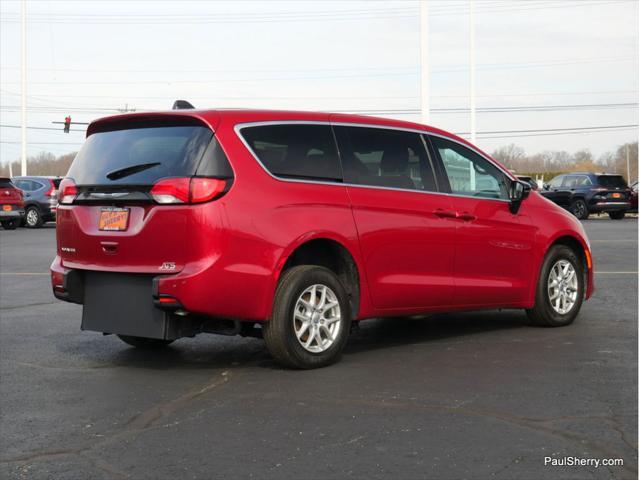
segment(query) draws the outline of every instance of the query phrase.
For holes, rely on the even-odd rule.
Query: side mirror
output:
[[[544,191],[545,189],[546,191],[549,190],[550,186],[549,184],[545,183],[544,182],[542,187]]]
[[[513,181],[510,186],[509,197],[510,201],[510,205],[509,205],[511,213],[516,214],[520,207],[523,200],[529,195],[531,190],[531,186],[527,183],[520,181]]]

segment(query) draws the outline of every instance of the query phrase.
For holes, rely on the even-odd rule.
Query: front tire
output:
[[[117,335],[123,342],[127,344],[140,349],[151,350],[160,349],[167,346],[173,342],[173,340],[169,340],[149,338],[132,336],[122,335]]]
[[[18,219],[11,219],[13,220],[9,220],[3,221],[1,223],[2,227],[6,230],[13,230],[17,229],[20,224],[20,220]]]
[[[578,314],[583,302],[585,287],[584,274],[582,261],[572,249],[563,245],[554,245],[549,251],[543,263],[537,286],[535,304],[533,308],[527,310],[527,315],[533,325],[548,327],[559,327],[571,324]]]
[[[614,220],[620,220],[624,218],[625,216],[625,211],[610,211],[612,212],[608,212],[609,217]]]
[[[38,208],[34,206],[31,206],[27,208],[25,215],[25,225],[29,228],[39,228],[44,224],[43,219],[41,214]]]
[[[338,361],[348,338],[351,322],[351,311],[347,293],[337,276],[330,270],[323,267],[305,265],[293,267],[284,272],[276,291],[272,315],[269,321],[263,327],[264,338],[267,348],[276,361],[284,366],[301,369],[309,369],[327,366]]]
[[[586,220],[589,216],[589,212],[585,201],[581,199],[577,199],[570,205],[569,210],[574,216],[580,220]]]

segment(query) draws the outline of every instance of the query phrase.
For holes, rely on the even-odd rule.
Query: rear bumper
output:
[[[604,201],[600,201],[598,202],[594,202],[589,205],[589,209],[592,213],[616,211],[626,211],[630,209],[630,203],[621,201],[620,202]]]
[[[0,220],[8,220],[20,218],[23,218],[25,214],[25,210],[12,210],[8,211],[0,210]]]
[[[158,294],[156,276],[148,274],[130,274],[92,271],[66,268],[61,265],[60,258],[56,257],[51,267],[51,275],[53,294],[57,299],[83,305],[82,330],[139,337],[171,340],[187,336],[192,336],[203,330],[200,317],[184,318],[174,313],[179,304],[172,303],[166,308],[158,308],[164,296]]]

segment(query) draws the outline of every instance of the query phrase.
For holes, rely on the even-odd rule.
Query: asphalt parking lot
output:
[[[137,352],[114,337],[80,331],[81,307],[54,300],[47,271],[55,250],[55,229],[0,231],[0,399],[2,404],[0,474],[4,478],[280,478],[303,479],[348,478],[494,478],[498,479],[593,478],[637,478],[637,218],[618,221],[603,219],[584,222],[593,246],[597,290],[573,326],[559,329],[529,328],[524,312],[512,311],[440,315],[423,319],[367,320],[350,339],[341,364],[315,371],[285,371],[272,362],[260,340],[206,335],[178,341],[165,352]],[[574,457],[599,459],[622,458],[624,466],[544,466],[544,457]]]

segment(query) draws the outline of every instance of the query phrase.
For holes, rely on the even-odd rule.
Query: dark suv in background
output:
[[[587,219],[590,214],[606,212],[614,220],[624,219],[625,214],[630,208],[630,202],[631,192],[625,180],[621,175],[589,173],[571,173],[557,176],[544,186],[540,194],[567,209],[578,218],[582,220]]]
[[[32,176],[13,177],[13,183],[24,192],[25,211],[24,224],[30,228],[38,228],[48,221],[55,221],[57,204],[58,204],[57,191],[62,177]]]

